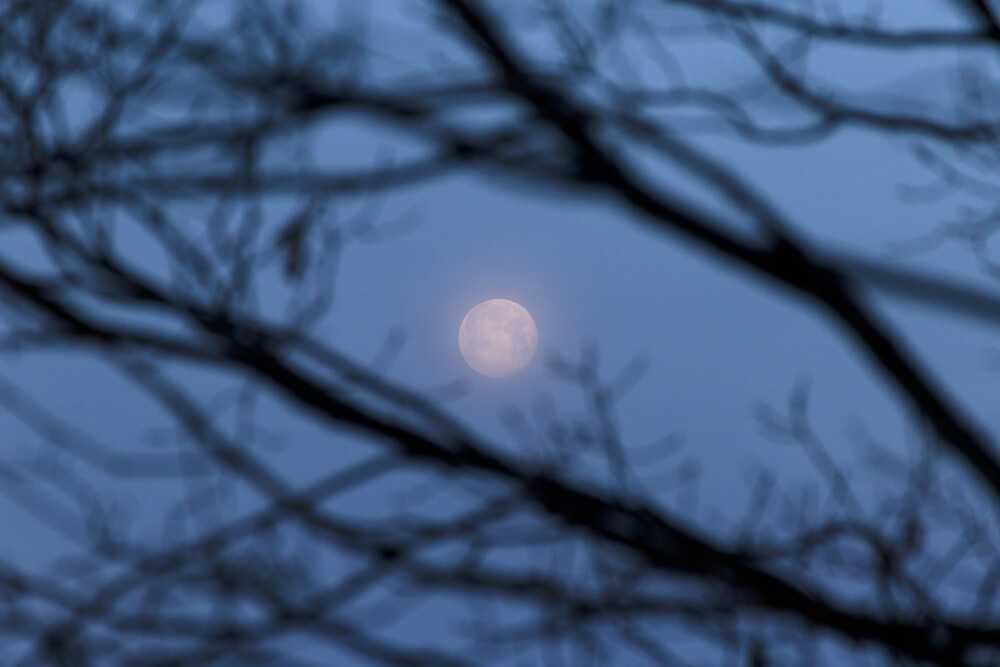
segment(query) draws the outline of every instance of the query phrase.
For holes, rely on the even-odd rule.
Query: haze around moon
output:
[[[459,347],[464,358],[470,367],[480,374],[491,377],[501,377],[513,374],[524,368],[532,359],[537,348],[538,336],[536,324],[528,311],[515,302],[504,299],[492,299],[475,306],[463,319],[459,332]]]

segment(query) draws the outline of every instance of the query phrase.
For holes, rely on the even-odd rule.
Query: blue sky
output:
[[[695,524],[739,515],[758,470],[771,469],[789,489],[816,485],[813,469],[797,449],[776,444],[758,428],[753,414],[761,403],[782,407],[797,380],[811,378],[814,426],[834,457],[849,469],[862,486],[874,479],[852,434],[860,426],[890,448],[911,452],[917,433],[906,410],[827,317],[796,299],[682,241],[644,226],[624,205],[601,194],[512,181],[473,169],[429,183],[379,196],[373,220],[391,230],[399,219],[403,231],[378,242],[349,241],[336,264],[334,304],[314,333],[364,364],[376,358],[392,331],[402,331],[406,341],[386,371],[389,378],[437,397],[456,381],[468,382],[468,393],[444,400],[447,409],[487,438],[515,447],[500,415],[513,406],[531,417],[548,404],[567,414],[582,409],[580,393],[545,370],[545,360],[555,354],[575,359],[587,345],[598,349],[602,370],[611,377],[637,357],[648,360],[648,370],[618,406],[624,442],[640,457],[644,447],[671,433],[681,435],[684,448],[665,463],[639,465],[635,472],[654,489],[666,489],[680,459],[700,466],[699,483],[663,492],[661,500]],[[818,146],[757,149],[727,138],[691,136],[690,140],[768,195],[803,237],[815,243],[880,256],[889,243],[919,235],[953,215],[961,199],[918,205],[900,200],[900,184],[923,182],[927,173],[912,156],[910,139],[851,129]],[[101,439],[125,449],[169,436],[163,416],[105,367],[78,354],[58,353],[5,358],[0,374],[60,416]],[[1000,427],[995,401],[997,377],[983,362],[996,337],[992,328],[873,295],[879,305],[940,380],[985,426]],[[456,340],[463,314],[479,302],[496,297],[514,300],[530,311],[539,328],[539,353],[530,366],[512,378],[477,377],[463,362]],[[292,480],[303,483],[323,471],[317,461],[336,465],[357,455],[360,446],[351,438],[331,437],[297,412],[264,400],[260,422],[283,444],[260,451]],[[371,164],[381,155],[405,156],[415,144],[379,127],[350,118],[319,130],[312,148],[318,160],[338,165]],[[16,508],[0,504],[0,523],[20,539],[0,541],[0,556],[17,561],[58,555],[63,546]],[[135,530],[150,537],[161,533],[160,508],[173,502],[175,490],[144,483],[123,485],[117,510],[135,515]],[[880,72],[865,60],[841,57],[831,65],[829,75],[865,88],[911,76],[892,62]],[[422,31],[411,29],[408,15],[372,3],[372,31],[390,22],[405,37],[394,43],[401,56],[438,49]],[[910,261],[988,287],[965,251],[950,247]],[[36,450],[37,439],[0,414],[1,453],[13,459]],[[202,369],[177,369],[205,399],[234,383]],[[666,169],[649,174],[694,200],[725,210],[712,193],[691,187]],[[713,58],[700,59],[694,47],[684,65],[694,76],[722,76]],[[268,317],[278,315],[278,289],[264,280],[259,311]],[[368,209],[354,201],[330,209],[329,216],[344,221]],[[128,245],[137,263],[156,262],[137,239]],[[367,511],[371,495],[359,495],[356,510]],[[923,17],[925,9],[913,3],[913,17]]]

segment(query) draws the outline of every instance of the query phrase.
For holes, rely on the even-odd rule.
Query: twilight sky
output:
[[[504,447],[525,447],[510,426],[513,411],[541,428],[551,411],[568,416],[587,409],[579,390],[550,372],[548,361],[596,350],[603,376],[611,378],[634,363],[646,370],[618,405],[619,425],[639,478],[694,524],[712,525],[740,514],[759,470],[770,469],[789,490],[816,485],[813,469],[800,450],[776,443],[761,430],[755,415],[763,403],[783,409],[796,382],[809,378],[813,426],[836,460],[849,469],[862,490],[875,481],[860,441],[862,433],[907,456],[919,436],[908,413],[855,348],[821,312],[679,239],[650,229],[621,203],[598,192],[547,186],[472,168],[436,180],[335,205],[327,213],[347,238],[331,271],[334,302],[313,333],[363,364],[374,363],[393,381],[428,393],[465,424]],[[687,137],[766,195],[806,239],[823,246],[906,262],[992,289],[964,248],[953,245],[910,259],[887,258],[893,243],[918,236],[957,216],[962,197],[915,203],[903,198],[903,186],[928,182],[928,170],[913,156],[913,141],[905,136],[850,129],[809,147],[751,147],[735,139],[692,130]],[[0,377],[24,390],[60,418],[117,447],[170,441],[175,435],[162,415],[105,366],[70,352],[4,357]],[[996,401],[997,377],[986,362],[997,332],[988,326],[872,294],[891,322],[943,384],[985,427],[1000,428]],[[538,355],[525,370],[506,378],[482,378],[467,367],[458,348],[458,327],[468,309],[487,299],[510,299],[526,307],[539,327]],[[304,483],[322,473],[315,461],[341,462],[360,454],[352,437],[330,439],[307,418],[266,397],[258,405],[262,455],[295,482]],[[411,2],[375,2],[357,12],[366,18],[382,74],[452,62],[451,45],[438,41]],[[846,49],[829,49],[815,63],[819,75],[878,99],[885,88],[931,100],[936,86],[946,89],[935,73],[952,61],[871,63]],[[306,150],[317,163],[345,167],[406,159],[420,143],[362,118],[344,117],[315,129]],[[10,560],[58,558],[69,547],[12,504],[0,502],[0,525],[13,526],[20,539],[0,541],[0,557]],[[115,510],[132,517],[133,530],[152,539],[182,529],[153,522],[176,498],[165,482],[124,484]],[[676,62],[692,80],[737,80],[740,72],[698,40],[677,38]],[[706,209],[728,212],[733,225],[742,225],[740,214],[682,174],[654,165],[637,151],[633,158],[655,179]],[[214,372],[182,365],[175,370],[206,401],[217,401],[220,420],[230,419],[239,387]],[[0,412],[0,454],[13,459],[37,453],[38,438]],[[926,2],[887,3],[886,20],[933,25],[959,20]],[[413,481],[403,478],[356,495],[358,513],[388,511],[372,499],[393,499]],[[260,286],[257,310],[266,317],[279,315],[283,290],[265,280]],[[125,238],[133,260],[155,273],[160,259],[142,237]],[[682,448],[663,461],[649,454],[649,446],[667,436],[679,437]],[[518,38],[538,55],[549,46],[528,27]],[[287,143],[266,157],[276,164],[291,163],[295,152]],[[426,617],[409,621],[415,635],[435,627]],[[7,249],[30,254],[30,241],[14,238]],[[638,76],[655,79],[663,74],[647,62]],[[336,22],[317,1],[318,21]],[[292,208],[279,201],[270,212],[282,216]],[[217,9],[208,4],[202,20],[215,21]],[[234,506],[252,508],[254,500],[237,496]],[[489,109],[468,123],[490,123]]]

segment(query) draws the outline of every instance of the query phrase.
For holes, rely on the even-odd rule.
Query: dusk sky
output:
[[[785,507],[837,512],[821,466],[836,464],[862,504],[877,507],[888,481],[873,444],[913,464],[931,437],[929,428],[873,359],[830,311],[727,257],[655,224],[609,186],[540,175],[560,145],[539,132],[526,167],[501,152],[401,186],[329,197],[314,208],[290,189],[263,196],[258,206],[218,204],[211,196],[165,195],[160,204],[199,249],[222,248],[216,218],[255,224],[253,279],[242,315],[274,327],[290,321],[301,294],[329,290],[330,300],[307,334],[389,383],[425,397],[510,460],[554,469],[597,493],[633,493],[637,481],[644,499],[673,520],[724,545],[734,536],[764,473],[779,489]],[[820,258],[842,253],[956,282],[980,294],[995,294],[995,284],[964,242],[933,242],[942,225],[979,218],[995,196],[934,185],[941,172],[922,149],[932,141],[905,128],[844,125],[813,141],[780,146],[739,137],[709,104],[668,107],[647,115],[765,199],[808,250]],[[266,507],[271,500],[231,478],[114,479],[84,468],[78,485],[39,482],[24,472],[76,465],[13,411],[0,409],[0,535],[0,561],[88,584],[131,567],[111,560],[86,572],[87,516],[109,516],[128,539],[160,549]],[[290,46],[303,54],[295,61],[337,90],[342,81],[360,82],[387,94],[461,78],[485,67],[433,0],[381,0],[360,4],[307,2]],[[54,439],[95,440],[127,454],[181,450],[192,434],[117,368],[137,360],[161,362],[154,351],[69,344],[55,349],[7,351],[0,361],[0,397],[4,405],[32,400],[49,415]],[[259,375],[193,358],[164,359],[161,367],[210,419],[296,490],[389,446],[359,429],[331,427],[316,410],[269,389]],[[617,57],[609,50],[604,77],[643,86],[709,88],[744,100],[763,126],[805,126],[811,116],[774,93],[702,2],[645,1],[626,4],[644,18]],[[457,105],[418,129],[359,110],[309,118],[264,143],[257,154],[260,173],[315,169],[337,173],[397,166],[433,151],[440,127],[471,132],[536,121],[514,104],[487,99]],[[964,66],[996,81],[997,54],[941,48],[903,50],[820,42],[804,68],[820,88],[874,109],[960,121],[970,117],[956,73]],[[970,422],[987,434],[1000,434],[998,325],[860,284],[858,292]],[[615,643],[607,652],[525,648],[512,640],[486,661],[467,625],[522,618],[516,603],[475,605],[455,590],[429,594],[416,603],[389,584],[357,602],[344,617],[399,638],[403,645],[436,645],[479,664],[661,664]],[[339,496],[330,510],[378,526],[454,517],[505,488],[484,473],[453,480],[448,469],[412,465]],[[767,237],[751,215],[681,160],[672,164],[650,146],[614,127],[597,132],[645,185],[725,226],[724,233],[762,245]],[[469,368],[459,348],[459,326],[471,308],[493,298],[523,305],[537,325],[538,350],[526,368],[506,377],[486,377]],[[122,117],[123,133],[154,134],[163,123],[241,119],[267,107],[249,84],[242,98],[178,66],[178,76]],[[594,357],[602,380],[623,390],[612,415],[633,477],[622,489],[599,444],[584,445],[560,468],[553,427],[591,428],[594,403],[558,369]],[[128,207],[103,202],[90,212],[114,221],[113,243],[126,265],[158,285],[200,293]],[[525,62],[540,69],[563,55],[543,2],[482,2],[498,15]],[[108,305],[96,294],[74,297],[84,312],[158,333],[197,338],[197,323],[143,304]],[[883,2],[878,26],[964,30],[975,18],[943,0]],[[0,264],[44,276],[60,271],[37,229],[10,222],[0,236]],[[211,173],[238,164],[227,145],[176,153],[122,176]],[[768,414],[786,413],[797,389],[808,388],[810,426],[829,462],[765,429]],[[304,210],[318,229],[304,247],[312,271],[300,283],[282,275],[281,229]],[[239,50],[233,2],[203,2],[183,30]],[[63,93],[68,124],[43,131],[72,143],[105,109],[98,95],[69,81]],[[331,391],[404,425],[424,423],[347,375],[330,379]],[[283,638],[273,645],[311,664],[379,665],[372,655]],[[681,630],[678,664],[751,665],[742,648],[729,655]],[[61,663],[0,639],[0,664],[130,665],[122,653]],[[302,545],[302,562],[332,580],[358,566],[359,553],[312,552]],[[591,81],[565,93],[610,115],[607,89]],[[8,287],[4,335],[36,320]],[[333,36],[367,44],[366,55],[332,67]],[[824,21],[861,21],[869,3],[843,1],[838,10],[815,10]],[[483,559],[516,572],[535,564],[533,555],[513,551]],[[957,477],[973,508],[993,501],[976,476]],[[860,646],[819,636],[830,665]],[[298,529],[271,543],[276,562],[300,548]],[[583,26],[598,26],[602,1],[570,7]],[[554,570],[576,568],[576,546],[545,555]],[[154,11],[145,2],[112,9],[133,22]],[[245,664],[236,652],[229,655],[179,664]],[[866,664],[896,664],[891,652],[865,653]],[[289,368],[313,368],[307,354],[289,352]],[[958,468],[955,457],[943,456],[934,461],[943,476]],[[433,552],[436,564],[455,561],[455,545]],[[778,44],[786,28],[760,29]],[[765,6],[801,8],[800,3],[774,1]],[[996,172],[984,169],[983,182],[996,183]],[[646,34],[667,36],[657,48]],[[945,604],[964,597],[945,591]]]

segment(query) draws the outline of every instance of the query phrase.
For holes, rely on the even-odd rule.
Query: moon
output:
[[[537,348],[538,336],[536,324],[527,310],[515,302],[504,299],[492,299],[479,304],[466,314],[459,329],[459,347],[464,358],[472,369],[483,375],[491,377],[501,377],[513,374],[524,368],[532,359]]]

